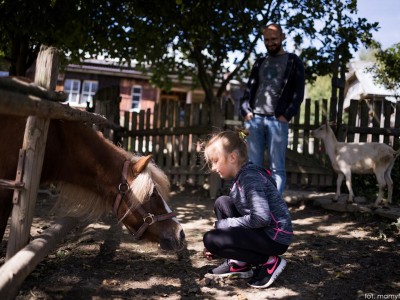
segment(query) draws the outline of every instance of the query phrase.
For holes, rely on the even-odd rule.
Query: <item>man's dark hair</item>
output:
[[[267,25],[264,30],[265,30],[271,27],[274,27],[278,29],[281,35],[283,33],[283,29],[282,29],[281,25],[280,25],[276,23],[271,23]]]

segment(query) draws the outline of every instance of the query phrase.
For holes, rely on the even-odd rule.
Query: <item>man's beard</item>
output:
[[[277,47],[272,49],[268,48],[267,49],[268,54],[272,56],[273,56],[277,55],[282,48],[282,44],[279,44]]]

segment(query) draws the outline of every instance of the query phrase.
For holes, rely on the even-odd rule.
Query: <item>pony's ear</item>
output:
[[[136,174],[140,174],[146,167],[152,158],[152,157],[151,153],[150,155],[142,157],[133,165],[133,173]]]

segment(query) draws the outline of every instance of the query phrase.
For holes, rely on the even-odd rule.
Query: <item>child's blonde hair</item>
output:
[[[236,129],[236,131],[224,131],[214,134],[206,144],[204,151],[204,157],[206,164],[210,166],[215,159],[222,156],[226,158],[231,152],[236,152],[238,156],[238,163],[242,165],[248,161],[248,156],[247,145],[245,141],[245,137],[249,134],[245,129]]]

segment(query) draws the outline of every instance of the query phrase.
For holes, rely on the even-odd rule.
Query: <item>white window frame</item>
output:
[[[80,97],[80,93],[81,81],[77,79],[66,79],[64,82],[64,93],[68,94],[67,102],[71,104],[71,105],[75,106],[79,105]]]
[[[142,86],[137,85],[133,85],[131,91],[131,102],[130,111],[133,112],[139,112],[140,110],[140,105],[142,98]],[[135,89],[139,89],[139,91],[135,91]]]
[[[93,108],[93,97],[96,93],[98,89],[98,81],[90,80],[84,80],[83,83],[82,88],[80,105],[85,106],[87,106],[87,102],[89,102],[89,107]],[[89,90],[85,91],[85,88],[87,84],[89,86]]]

